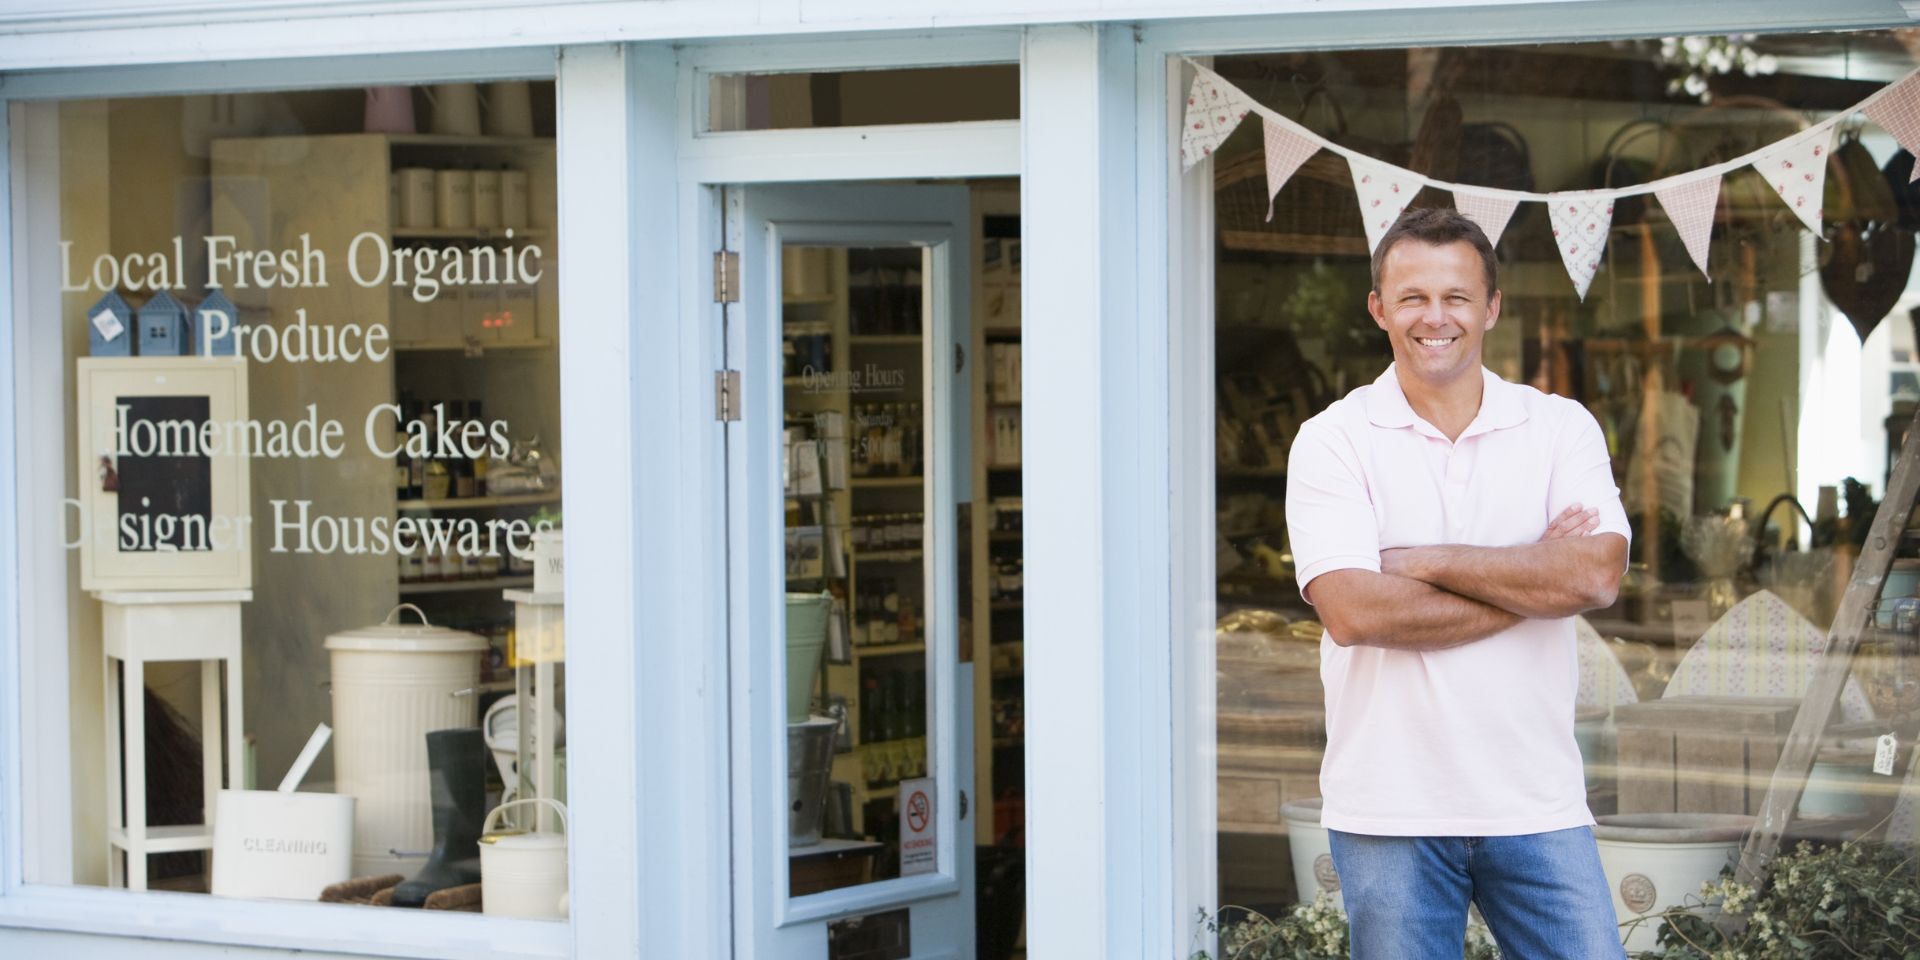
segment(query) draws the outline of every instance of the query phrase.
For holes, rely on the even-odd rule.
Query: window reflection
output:
[[[1920,397],[1910,281],[1916,196],[1906,187],[1912,159],[1879,128],[1846,123],[1833,144],[1825,235],[1814,238],[1749,168],[1725,176],[1704,278],[1658,202],[1623,197],[1591,290],[1576,298],[1539,205],[1523,204],[1498,244],[1504,302],[1500,323],[1485,337],[1485,364],[1500,377],[1579,400],[1600,422],[1634,532],[1631,565],[1616,603],[1578,619],[1579,691],[1573,731],[1587,765],[1588,806],[1596,816],[1666,828],[1693,816],[1757,813]],[[1327,151],[1312,157],[1280,190],[1269,222],[1259,124],[1245,123],[1215,152],[1215,433],[1220,899],[1274,913],[1339,889],[1318,815],[1319,770],[1326,739],[1320,670],[1321,626],[1295,585],[1284,510],[1288,450],[1301,423],[1385,370],[1392,354],[1366,312],[1368,253],[1346,160]],[[1867,33],[1743,39],[1779,69],[1709,76],[1707,104],[1655,41],[1530,47],[1299,53],[1222,58],[1215,69],[1230,82],[1339,144],[1440,179],[1525,190],[1577,190],[1639,183],[1732,158],[1793,133],[1904,75],[1916,63],[1891,34]],[[1882,837],[1897,791],[1869,773],[1875,737],[1904,725],[1920,702],[1920,675],[1913,664],[1920,552],[1902,546],[1807,782],[1796,829],[1812,838]],[[1674,906],[1689,890],[1660,890],[1622,916]],[[1427,188],[1413,206],[1451,204],[1449,194]],[[1873,67],[1847,72],[1842,52]]]

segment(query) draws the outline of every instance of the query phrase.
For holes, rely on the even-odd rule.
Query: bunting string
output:
[[[1337,144],[1257,101],[1208,68],[1188,60],[1196,75],[1188,97],[1181,140],[1183,171],[1208,158],[1248,114],[1262,118],[1270,221],[1273,198],[1299,167],[1320,150],[1329,150],[1348,161],[1370,251],[1418,190],[1429,187],[1451,193],[1457,209],[1481,226],[1496,245],[1520,202],[1546,203],[1562,259],[1578,294],[1583,298],[1596,270],[1610,229],[1614,202],[1623,197],[1654,194],[1672,220],[1696,266],[1706,274],[1708,241],[1722,178],[1727,174],[1749,166],[1759,172],[1799,220],[1819,236],[1823,220],[1822,202],[1827,161],[1838,119],[1861,113],[1884,128],[1908,151],[1920,156],[1920,68],[1835,116],[1742,156],[1644,183],[1596,190],[1545,193],[1456,183],[1431,178]]]

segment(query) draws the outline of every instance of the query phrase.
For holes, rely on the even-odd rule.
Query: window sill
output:
[[[468,960],[484,957],[568,957],[573,934],[569,923],[365,907],[355,905],[213,898],[204,895],[25,885],[0,898],[0,939],[15,929],[280,949],[369,955]]]

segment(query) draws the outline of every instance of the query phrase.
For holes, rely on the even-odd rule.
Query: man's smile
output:
[[[1422,345],[1431,348],[1442,348],[1451,345],[1459,337],[1434,338],[1416,337],[1415,340]]]

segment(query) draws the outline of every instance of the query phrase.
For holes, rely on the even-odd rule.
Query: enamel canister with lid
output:
[[[423,864],[433,842],[426,735],[433,731],[476,726],[478,709],[470,690],[477,684],[486,640],[474,634],[429,624],[417,606],[401,604],[382,623],[332,634],[324,642],[330,653],[336,792],[355,797],[353,859],[354,876],[413,873]],[[420,623],[400,623],[401,611],[412,611]]]

